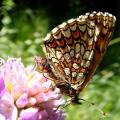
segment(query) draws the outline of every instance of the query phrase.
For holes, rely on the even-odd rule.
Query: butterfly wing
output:
[[[110,37],[115,25],[115,17],[112,15],[108,13],[96,12],[92,12],[94,13],[86,13],[83,17],[83,15],[75,19],[71,19],[54,28],[51,32],[51,33],[47,34],[46,38],[45,39],[45,49],[46,57],[51,68],[51,70],[57,78],[55,81],[57,84],[66,83],[71,84],[72,88],[76,89],[78,94],[85,87],[88,82],[92,77],[97,67],[101,60],[103,55],[107,49]]]

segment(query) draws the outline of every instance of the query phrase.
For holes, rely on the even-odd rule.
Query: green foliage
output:
[[[67,112],[66,120],[118,120],[120,117],[120,63],[120,53],[119,49],[120,45],[120,38],[116,38],[111,41],[110,46],[101,64],[92,80],[84,91],[80,94],[80,98],[82,98],[88,101],[96,103],[95,104],[95,106],[87,102],[82,102],[83,104],[78,106],[74,105],[71,105],[66,108],[65,107],[66,114]],[[34,10],[30,8],[18,9],[17,8],[15,3],[11,0],[3,0],[2,6],[1,9],[1,20],[0,41],[0,57],[5,58],[9,57],[7,56],[14,57],[21,57],[24,63],[29,64],[34,64],[33,60],[35,55],[44,55],[41,45],[42,45],[43,38],[46,34],[48,32],[49,26],[49,21],[50,19],[45,10],[45,9],[41,8]],[[104,111],[106,112],[106,116],[103,115],[100,110]]]
[[[32,11],[32,10],[28,8],[16,12],[16,8],[12,10],[13,11],[15,12],[11,13],[11,10],[13,8],[9,9],[7,9],[11,6],[8,7],[7,0],[4,4],[4,6],[1,11],[2,15],[3,16],[1,20],[2,26],[0,33],[0,57],[6,58],[6,57],[10,56],[17,57],[21,57],[25,63],[31,63],[29,62],[33,61],[33,56],[36,55],[41,55],[45,54],[43,53],[41,45],[42,45],[42,40],[48,30],[48,23],[49,19],[46,16],[46,15],[45,11],[41,9],[38,11]]]

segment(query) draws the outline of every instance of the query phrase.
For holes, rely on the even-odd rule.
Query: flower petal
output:
[[[24,93],[21,97],[20,96],[16,102],[17,107],[20,108],[24,108],[28,103],[28,97],[26,93]]]
[[[5,90],[5,85],[4,80],[0,75],[0,97],[4,94]]]
[[[20,114],[20,120],[38,120],[38,109],[34,108],[27,108],[29,109],[22,110]]]

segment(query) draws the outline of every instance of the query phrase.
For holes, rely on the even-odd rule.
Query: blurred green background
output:
[[[70,105],[65,108],[66,114],[66,120],[120,120],[120,1],[118,0],[62,0],[56,1],[58,0],[48,0],[50,1],[44,0],[1,0],[0,3],[0,57],[4,58],[11,57],[21,57],[23,62],[27,65],[34,64],[34,60],[33,56],[38,55],[44,56],[41,45],[43,39],[48,32],[57,25],[64,21],[73,17],[76,17],[87,12],[94,11],[106,11],[111,13],[115,15],[117,19],[115,31],[111,40],[110,45],[102,61],[93,78],[93,79],[80,95],[80,97],[90,102],[94,102],[95,106],[90,105],[89,103],[85,102],[81,105]],[[105,111],[107,116],[101,114],[100,110]]]

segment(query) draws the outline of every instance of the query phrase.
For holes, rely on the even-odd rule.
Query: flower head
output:
[[[25,67],[21,61],[20,59],[13,58],[9,58],[2,66],[0,69],[0,118],[8,119],[13,120],[19,119],[20,120],[63,120],[64,118],[63,111],[61,110],[56,110],[58,106],[62,104],[62,102],[59,95],[59,91],[57,88],[53,87],[51,81],[44,77],[43,74],[39,73],[40,72],[35,71],[34,66]]]

